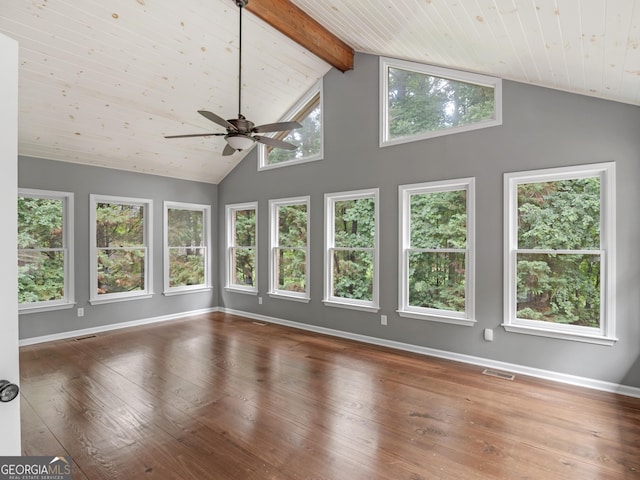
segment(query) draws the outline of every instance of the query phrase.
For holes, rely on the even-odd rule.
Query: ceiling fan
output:
[[[241,111],[241,92],[242,84],[241,80],[242,66],[242,9],[248,4],[249,0],[233,0],[239,8],[239,47],[238,76],[238,118],[226,120],[219,116],[207,110],[199,110],[198,113],[213,122],[225,128],[227,133],[212,133],[177,135],[166,136],[163,138],[184,138],[191,137],[224,136],[227,143],[222,153],[225,156],[250,148],[256,142],[276,148],[295,150],[297,146],[281,140],[267,136],[258,136],[253,134],[293,130],[303,126],[298,122],[292,121],[272,123],[257,126],[242,115]]]

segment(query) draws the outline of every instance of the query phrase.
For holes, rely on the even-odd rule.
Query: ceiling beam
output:
[[[353,49],[326,29],[301,9],[288,0],[250,0],[246,9],[282,33],[342,72],[353,69],[353,61],[354,53]]]

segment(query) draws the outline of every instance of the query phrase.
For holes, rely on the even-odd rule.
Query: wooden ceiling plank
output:
[[[251,0],[245,8],[268,24],[342,72],[353,70],[353,63],[354,51],[351,47],[330,32],[301,9],[288,0]]]

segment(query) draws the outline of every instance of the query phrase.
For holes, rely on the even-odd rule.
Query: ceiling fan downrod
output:
[[[249,0],[235,0],[236,7],[239,7],[239,30],[238,69],[238,119],[243,119],[241,104],[242,80],[242,9],[248,4]]]

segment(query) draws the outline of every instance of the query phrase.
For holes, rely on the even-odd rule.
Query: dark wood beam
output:
[[[250,0],[246,9],[279,31],[342,72],[353,69],[353,62],[354,52],[352,48],[334,35],[306,13],[288,0]]]

